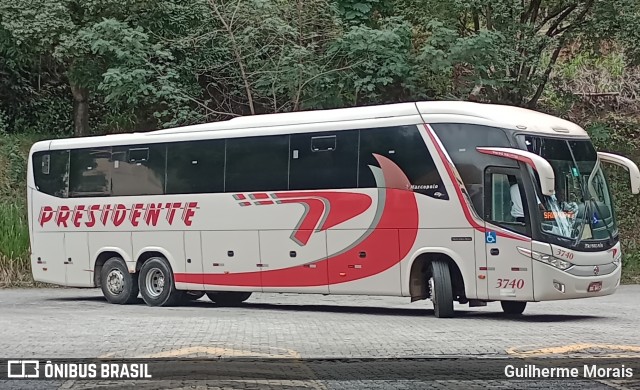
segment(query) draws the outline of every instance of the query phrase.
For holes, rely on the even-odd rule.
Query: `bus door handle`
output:
[[[494,256],[499,255],[499,249],[497,248],[493,248],[491,249],[490,250],[490,254]]]

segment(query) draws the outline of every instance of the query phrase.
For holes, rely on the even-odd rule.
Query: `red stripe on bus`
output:
[[[537,171],[534,161],[528,157],[512,153],[506,153],[483,148],[478,148],[477,151],[484,154],[487,154],[501,157],[510,158],[520,161],[530,166]]]
[[[272,201],[258,201],[256,202],[255,203],[255,204],[260,205],[270,205],[275,203]]]

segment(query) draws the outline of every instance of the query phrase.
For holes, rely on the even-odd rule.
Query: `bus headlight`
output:
[[[617,267],[619,266],[621,262],[622,256],[619,256],[613,260],[613,262],[616,266]]]
[[[551,265],[561,270],[565,270],[573,266],[573,264],[569,262],[554,257],[550,257],[546,262]]]
[[[550,265],[556,268],[561,270],[565,270],[573,266],[574,264],[564,260],[545,254],[530,250],[525,248],[517,247],[518,251],[525,256],[529,256],[533,259]]]

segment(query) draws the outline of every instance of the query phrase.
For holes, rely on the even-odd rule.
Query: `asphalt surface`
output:
[[[138,388],[197,389],[222,388],[263,389],[317,388],[326,389],[379,388],[521,388],[640,389],[640,299],[640,286],[622,286],[613,296],[569,301],[530,303],[522,317],[505,317],[497,302],[477,309],[458,304],[456,319],[435,319],[430,301],[409,302],[409,298],[280,294],[255,294],[240,307],[220,307],[203,298],[186,306],[167,308],[148,307],[143,303],[121,306],[107,303],[98,289],[0,289],[0,364],[10,358],[45,360],[63,358],[76,363],[82,358],[118,359],[125,358],[141,359],[156,358],[174,359],[168,368],[151,367],[156,379],[131,381],[85,380],[0,380],[0,388]],[[615,357],[614,364],[635,368],[633,377],[620,380],[610,378],[583,380],[506,380],[503,368],[518,358],[555,358],[546,362],[552,367],[571,358],[588,358]],[[198,359],[206,363],[196,364],[188,372],[175,360]],[[209,366],[211,360],[222,358],[234,364]],[[275,360],[280,365],[270,366],[273,358],[296,360]]]

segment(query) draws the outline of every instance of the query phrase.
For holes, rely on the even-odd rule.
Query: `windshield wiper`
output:
[[[581,174],[571,146],[568,141],[565,141],[567,147],[570,153],[571,158],[574,165],[574,169],[576,170],[578,179],[580,183],[582,199],[582,203],[585,204],[584,214],[581,228],[579,233],[574,241],[573,246],[577,246],[581,240],[586,225],[584,219],[587,219],[588,223],[593,231],[593,226],[591,223],[591,219],[588,217],[589,213],[589,203],[586,202],[585,196],[588,192],[587,191],[586,184]]]

